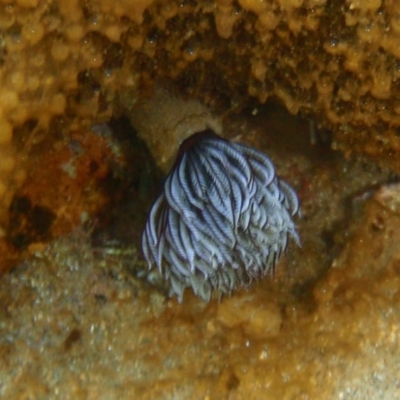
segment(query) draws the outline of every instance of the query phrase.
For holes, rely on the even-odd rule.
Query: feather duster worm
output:
[[[292,217],[298,212],[298,200],[295,192],[287,183],[277,178],[273,165],[266,155],[251,147],[225,140],[209,130],[189,136],[181,145],[176,162],[166,179],[163,191],[156,201],[151,210],[142,238],[143,253],[150,268],[157,267],[160,273],[170,284],[170,295],[176,294],[181,303],[185,288],[191,287],[195,294],[208,302],[214,289],[228,294],[238,286],[245,286],[273,271],[280,256],[287,246],[288,236],[292,236],[299,244],[298,236]]]

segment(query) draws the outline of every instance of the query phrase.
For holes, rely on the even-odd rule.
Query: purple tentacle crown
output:
[[[299,206],[296,193],[289,185],[275,175],[274,166],[267,156],[254,148],[225,140],[209,130],[189,136],[181,145],[176,162],[166,179],[163,191],[152,207],[142,238],[143,253],[150,268],[157,267],[160,273],[170,284],[170,295],[176,294],[181,303],[185,288],[191,287],[195,294],[208,302],[214,289],[228,294],[238,286],[246,286],[274,270],[276,263],[285,249],[290,235],[299,245],[299,238],[292,218],[298,211]]]

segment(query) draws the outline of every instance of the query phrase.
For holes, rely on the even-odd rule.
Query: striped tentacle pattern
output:
[[[150,268],[156,266],[164,278],[170,282],[171,294],[176,294],[181,303],[185,288],[191,287],[195,294],[208,301],[214,288],[228,294],[236,287],[246,285],[272,271],[281,254],[285,250],[289,235],[299,244],[298,235],[292,218],[298,212],[298,200],[295,191],[286,183],[275,175],[274,167],[268,157],[261,152],[248,146],[226,141],[209,130],[194,135],[183,142],[176,163],[166,179],[163,191],[152,207],[142,238],[143,252]]]

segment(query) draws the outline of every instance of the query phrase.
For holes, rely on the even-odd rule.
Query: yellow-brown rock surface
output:
[[[0,234],[8,237],[0,243],[0,270],[15,268],[0,279],[0,398],[149,399],[186,398],[279,399],[398,398],[399,320],[399,188],[388,184],[375,193],[375,188],[391,178],[374,167],[330,152],[328,147],[308,143],[316,125],[333,133],[332,145],[348,154],[362,154],[395,171],[400,172],[399,139],[400,16],[397,1],[311,0],[128,1],[0,0]],[[232,297],[204,304],[188,292],[181,306],[142,280],[144,267],[136,245],[149,203],[152,177],[147,176],[149,154],[134,153],[139,147],[107,130],[103,122],[132,109],[154,89],[153,83],[165,81],[174,82],[177,91],[188,99],[198,99],[223,119],[228,136],[260,148],[271,156],[279,173],[299,191],[303,216],[298,223],[303,247],[289,250],[274,279],[266,279],[248,291],[235,292]],[[292,114],[301,114],[311,120],[311,128],[282,112],[258,106],[271,97],[279,100]],[[109,230],[99,239],[91,236],[99,210],[109,219]],[[180,136],[170,138],[167,149],[156,143],[153,156],[157,162],[178,147]],[[118,235],[126,232],[132,246],[123,249]],[[253,112],[236,116],[231,113],[251,104]],[[126,186],[131,192],[129,207],[118,203],[126,194]],[[130,217],[134,220],[133,228],[126,229]],[[88,226],[69,232],[85,222]],[[119,214],[117,223],[110,214]]]
[[[0,202],[4,221],[14,190],[24,180],[24,156],[16,153],[11,143],[13,129],[32,121],[37,122],[30,135],[38,136],[41,130],[47,130],[54,117],[77,121],[79,125],[108,119],[114,111],[118,92],[122,87],[131,90],[131,104],[135,103],[139,80],[146,85],[158,78],[171,77],[180,88],[225,112],[242,105],[252,96],[263,102],[270,97],[277,97],[291,113],[302,113],[333,131],[333,147],[368,155],[384,165],[400,172],[398,128],[400,123],[399,86],[399,51],[400,29],[397,1],[373,1],[275,0],[163,1],[143,0],[134,2],[121,0],[114,2],[104,0],[81,2],[76,1],[2,0],[0,10],[0,156]]]

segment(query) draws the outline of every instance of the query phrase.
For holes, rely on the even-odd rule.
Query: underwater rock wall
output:
[[[180,89],[210,106],[224,111],[240,108],[252,97],[264,102],[271,97],[277,97],[292,114],[301,113],[333,132],[333,147],[348,153],[355,152],[366,155],[398,172],[400,167],[398,128],[400,124],[399,82],[400,70],[400,16],[396,1],[322,0],[225,0],[114,1],[102,0],[78,1],[2,0],[0,11],[0,221],[7,222],[7,211],[15,189],[24,181],[24,159],[29,147],[35,140],[52,139],[47,132],[104,121],[121,108],[117,94],[123,89],[128,90],[130,101],[123,101],[122,108],[130,108],[136,101],[136,93],[156,80],[165,78],[172,79]]]

